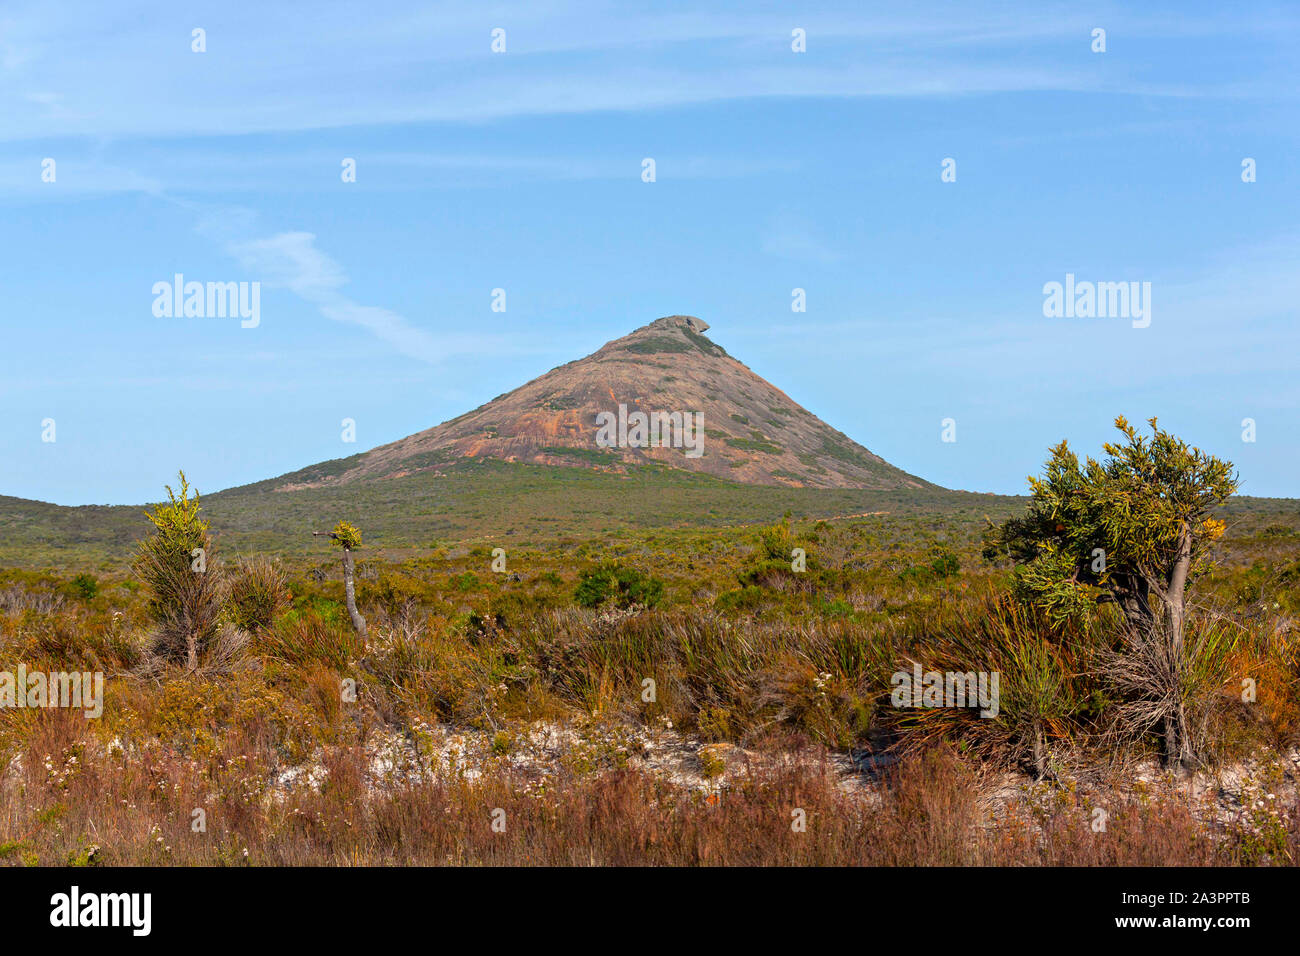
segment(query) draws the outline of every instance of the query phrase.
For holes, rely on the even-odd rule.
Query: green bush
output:
[[[914,582],[920,585],[926,585],[950,577],[956,576],[960,571],[960,562],[957,556],[949,550],[935,547],[931,551],[931,560],[926,564],[912,566],[899,573],[899,578],[902,583]]]
[[[227,612],[233,623],[245,631],[254,632],[268,628],[290,605],[291,599],[282,570],[270,560],[264,558],[241,561],[231,576],[227,605]]]
[[[610,602],[620,607],[635,605],[654,607],[663,596],[663,582],[638,570],[613,563],[603,563],[595,568],[582,571],[574,596],[577,603],[584,607],[593,608]]]
[[[214,547],[208,524],[201,518],[198,493],[191,497],[188,483],[182,471],[179,496],[167,485],[169,501],[156,506],[153,512],[145,514],[155,526],[155,534],[140,542],[133,568],[142,581],[148,594],[148,611],[157,626],[155,641],[157,651],[165,658],[186,661],[191,670],[198,666],[199,657],[210,646],[218,631],[223,603],[223,582],[214,558]]]
[[[725,592],[717,597],[714,605],[716,609],[723,612],[736,611],[754,611],[766,605],[770,600],[770,595],[757,585],[749,585],[738,589]]]
[[[93,575],[86,573],[79,573],[69,582],[68,589],[74,597],[84,600],[92,600],[99,592],[98,582]]]
[[[935,574],[940,579],[957,575],[960,570],[960,563],[958,557],[948,549],[937,549],[931,562],[930,567]]]

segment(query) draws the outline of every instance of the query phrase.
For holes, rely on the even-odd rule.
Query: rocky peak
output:
[[[673,315],[657,319],[648,324],[646,328],[666,329],[671,328],[681,328],[698,333],[702,333],[710,328],[709,324],[695,316],[685,315]]]

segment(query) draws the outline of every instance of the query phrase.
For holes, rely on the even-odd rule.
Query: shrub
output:
[[[940,579],[957,575],[960,570],[960,563],[958,557],[948,549],[936,549],[930,567],[935,574]]]
[[[1195,659],[1189,652],[1186,633],[1192,582],[1213,566],[1215,544],[1227,529],[1224,522],[1210,515],[1238,489],[1232,466],[1159,428],[1155,418],[1149,419],[1152,435],[1140,435],[1121,415],[1114,423],[1126,441],[1104,445],[1108,459],[1080,461],[1064,441],[1053,447],[1042,478],[1030,478],[1032,492],[1027,513],[992,530],[986,539],[985,556],[1007,553],[1019,564],[1018,586],[1037,607],[1060,611],[1084,600],[1111,602],[1122,612],[1126,628],[1125,643],[1135,657],[1130,663],[1118,662],[1127,690],[1141,699],[1135,710],[1135,730],[1149,718],[1162,725],[1166,762],[1191,769],[1198,761],[1188,709]]]
[[[256,637],[255,647],[264,657],[281,662],[290,668],[300,670],[315,662],[323,663],[339,673],[347,672],[351,662],[363,656],[364,648],[355,634],[348,630],[337,604],[333,604],[333,614],[327,617],[316,613],[311,609],[286,614]]]
[[[348,550],[354,550],[361,547],[361,532],[355,526],[341,519],[330,533],[334,543],[338,546]]]
[[[663,596],[663,582],[636,569],[612,563],[603,563],[595,568],[582,571],[574,595],[576,602],[583,607],[593,608],[610,601],[621,608],[636,605],[654,607]]]
[[[227,612],[232,621],[243,630],[253,632],[266,629],[290,606],[291,598],[283,571],[268,558],[241,560],[231,576],[228,591]]]
[[[768,595],[763,589],[755,585],[749,585],[742,588],[725,592],[719,595],[713,604],[717,610],[725,612],[753,612],[764,606],[768,601]]]
[[[1050,770],[1053,741],[1078,741],[1086,731],[1084,720],[1090,694],[1098,685],[1087,672],[1087,661],[1098,640],[1084,625],[1072,623],[1053,630],[1044,613],[1002,598],[977,607],[964,607],[954,615],[926,624],[924,636],[898,664],[904,672],[919,664],[923,672],[999,675],[997,717],[984,718],[974,706],[890,710],[890,715],[907,739],[907,748],[919,748],[942,739],[961,741],[966,751],[1000,765],[1027,764],[1040,778]]]
[[[723,775],[726,770],[726,762],[716,746],[707,745],[699,750],[697,754],[702,775],[708,779],[714,779]]]
[[[98,593],[99,589],[97,580],[93,575],[86,573],[79,573],[69,583],[68,588],[74,597],[85,600],[92,600]]]
[[[768,560],[780,561],[788,564],[790,553],[794,545],[794,539],[788,514],[781,523],[760,529],[759,534],[759,543],[762,557]]]
[[[907,583],[911,582],[921,585],[927,585],[939,580],[955,576],[960,572],[960,562],[957,556],[949,550],[936,547],[931,550],[929,563],[922,565],[912,565],[898,574],[900,582]]]
[[[133,568],[142,581],[148,594],[148,611],[157,626],[155,634],[155,651],[171,661],[185,659],[190,670],[197,668],[200,656],[216,638],[223,601],[223,583],[214,559],[214,548],[208,525],[200,516],[200,506],[197,492],[191,497],[188,483],[182,471],[180,495],[167,486],[169,501],[158,505],[152,513],[145,513],[155,527],[155,534],[140,542]]]

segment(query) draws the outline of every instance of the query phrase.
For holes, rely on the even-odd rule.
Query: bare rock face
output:
[[[675,315],[658,319],[648,324],[647,328],[681,328],[690,330],[698,333],[702,333],[710,328],[709,324],[694,316],[680,315]]]
[[[704,473],[733,482],[812,487],[888,489],[934,487],[892,466],[816,417],[704,336],[709,324],[692,315],[661,317],[583,358],[559,367],[474,410],[435,427],[365,453],[342,472],[326,475],[314,468],[285,477],[284,489],[385,478],[452,466],[460,459],[483,457],[519,462],[623,471],[648,463]],[[643,420],[656,426],[643,432],[636,427]]]

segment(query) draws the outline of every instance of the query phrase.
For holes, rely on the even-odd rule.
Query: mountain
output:
[[[203,495],[203,505],[226,554],[320,555],[320,542],[310,534],[345,517],[363,528],[368,546],[391,555],[425,553],[432,543],[492,539],[501,534],[531,543],[642,528],[718,527],[776,521],[784,512],[803,517],[1007,512],[1009,501],[943,489],[901,471],[813,415],[704,336],[709,325],[689,315],[664,317],[450,421],[356,456],[323,462],[286,475]],[[64,506],[0,496],[0,566],[124,567],[150,527],[142,506]],[[637,413],[675,413],[700,426],[681,447],[637,447],[599,442],[601,415],[619,415],[631,425]]]
[[[318,464],[274,480],[275,491],[297,491],[439,471],[469,459],[586,468],[619,474],[648,463],[705,474],[736,483],[793,487],[886,490],[936,488],[893,466],[816,417],[703,335],[710,326],[694,316],[674,315],[655,320],[582,359],[565,364],[455,419],[354,457]],[[663,427],[658,447],[637,447],[637,413],[679,413],[682,426],[696,425],[694,431]],[[615,421],[627,422],[630,441],[620,443]]]

